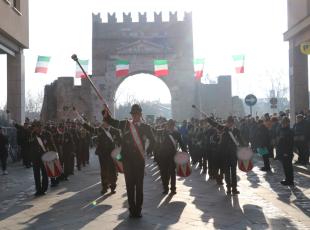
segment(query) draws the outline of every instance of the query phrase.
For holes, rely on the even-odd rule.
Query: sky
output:
[[[194,56],[198,58],[205,58],[205,71],[213,80],[219,75],[232,75],[232,89],[233,95],[237,95],[243,98],[250,93],[254,94],[258,97],[267,97],[271,84],[272,79],[279,79],[284,86],[288,86],[288,43],[283,41],[283,34],[287,29],[287,12],[285,0],[210,0],[175,1],[159,0],[154,1],[136,0],[48,0],[29,0],[30,48],[24,51],[26,59],[26,75],[25,92],[35,96],[44,91],[44,85],[49,84],[61,76],[75,76],[75,64],[70,57],[75,52],[80,59],[90,59],[89,71],[91,74],[91,42],[92,12],[101,14],[103,21],[107,20],[106,12],[116,12],[121,22],[123,12],[132,12],[133,21],[137,21],[138,12],[148,12],[150,16],[149,20],[153,20],[153,12],[163,11],[163,20],[168,20],[169,11],[179,11],[179,19],[183,19],[183,11],[192,12],[193,18]],[[148,76],[138,81],[136,77],[130,77],[121,85],[118,91],[123,88],[122,92],[123,96],[119,96],[118,104],[127,99],[127,94],[138,92],[134,97],[152,100],[159,100],[165,103],[170,100],[169,92],[161,80]],[[6,55],[0,55],[0,107],[6,103]],[[47,75],[35,74],[34,71],[38,54],[52,57]],[[232,58],[233,54],[245,54],[245,74],[235,74]],[[147,95],[142,91],[148,85],[152,85],[153,91],[149,90]],[[165,93],[157,94],[162,89]]]

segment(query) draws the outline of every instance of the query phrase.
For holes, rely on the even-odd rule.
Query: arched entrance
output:
[[[170,91],[166,84],[160,79],[152,75],[151,74],[138,74],[132,75],[123,80],[115,92],[114,101],[114,116],[118,119],[123,119],[129,116],[130,106],[135,103],[139,103],[142,107],[143,111],[143,115],[146,117],[156,117],[163,116],[161,117],[171,118],[171,96]]]
[[[129,63],[129,76],[141,73],[154,74],[154,59],[164,59],[168,61],[169,75],[161,78],[170,90],[171,96],[171,101],[172,117],[179,121],[190,118],[196,114],[192,109],[191,104],[198,104],[198,82],[194,80],[193,75],[194,71],[193,66],[193,50],[192,23],[191,14],[185,13],[183,21],[178,21],[176,13],[174,14],[170,13],[170,17],[168,22],[163,22],[161,13],[154,15],[154,22],[148,22],[146,19],[146,14],[139,14],[139,22],[132,22],[130,12],[128,15],[124,14],[123,22],[118,22],[115,14],[108,14],[108,22],[103,23],[99,14],[93,16],[93,24],[92,59],[94,80],[109,104],[110,108],[114,108],[115,93],[119,86],[125,78],[115,78],[115,65],[117,60],[127,60]],[[100,117],[101,106],[98,101],[93,103],[93,113],[96,117]]]

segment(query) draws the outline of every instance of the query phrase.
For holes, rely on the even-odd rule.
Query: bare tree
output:
[[[41,109],[43,102],[43,94],[44,93],[40,92],[34,97],[29,90],[27,93],[26,101],[25,106],[26,113],[27,112],[33,113],[33,112],[38,113],[42,110]]]
[[[271,88],[267,88],[268,91],[266,93],[267,99],[266,103],[269,103],[269,99],[273,97],[277,99],[277,106],[278,110],[283,110],[287,109],[288,105],[288,99],[287,101],[288,95],[288,86],[286,82],[285,83],[285,79],[288,79],[288,77],[284,70],[280,70],[276,72],[274,71],[266,71],[266,76],[268,76],[270,83]]]

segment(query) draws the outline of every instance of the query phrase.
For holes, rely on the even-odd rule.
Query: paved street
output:
[[[99,169],[96,157],[93,156],[90,165],[79,172],[75,172],[68,182],[63,182],[56,188],[49,189],[47,195],[38,198],[34,197],[34,185],[32,169],[25,169],[18,164],[10,164],[8,176],[0,176],[0,229],[136,229],[310,229],[310,175],[308,169],[300,167],[295,170],[296,184],[295,188],[284,187],[278,183],[282,180],[282,171],[279,162],[272,162],[273,172],[267,174],[258,170],[262,163],[257,157],[254,170],[247,174],[238,171],[239,181],[239,189],[242,193],[238,196],[227,196],[223,186],[218,187],[215,182],[210,180],[197,169],[193,169],[192,175],[185,179],[177,178],[177,194],[173,196],[162,196],[162,189],[158,171],[156,166],[150,158],[147,163],[144,192],[143,219],[132,219],[128,218],[126,194],[123,175],[119,175],[117,194],[100,196],[100,184]]]

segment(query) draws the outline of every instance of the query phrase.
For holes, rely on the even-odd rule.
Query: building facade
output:
[[[0,0],[0,54],[7,54],[7,108],[10,113],[12,119],[13,119],[20,123],[24,121],[25,99],[25,63],[23,50],[29,47],[29,8],[28,0]]]
[[[287,0],[288,18],[288,30],[284,34],[284,40],[289,42],[289,66],[290,88],[290,109],[292,117],[299,112],[309,108],[308,77],[308,55],[301,52],[302,45],[310,41],[310,0]]]

